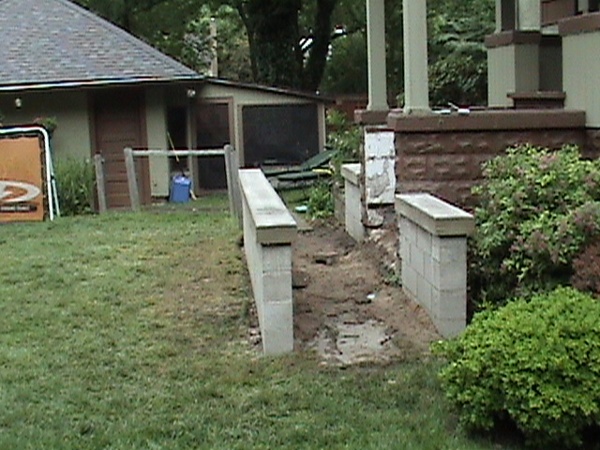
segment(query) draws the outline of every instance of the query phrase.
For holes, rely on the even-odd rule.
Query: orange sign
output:
[[[35,221],[42,221],[45,215],[44,204],[44,168],[42,162],[44,154],[40,138],[36,137],[0,138],[0,222]]]

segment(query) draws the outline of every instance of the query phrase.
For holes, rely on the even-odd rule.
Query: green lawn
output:
[[[250,289],[237,241],[239,234],[234,222],[227,217],[224,198],[196,207],[162,213],[125,213],[57,220],[53,223],[0,226],[0,449],[246,449],[250,448],[447,449],[480,449],[503,448],[486,442],[470,440],[459,431],[444,402],[435,377],[435,363],[414,362],[385,367],[341,369],[325,368],[311,355],[299,354],[273,360],[259,357],[246,341]]]

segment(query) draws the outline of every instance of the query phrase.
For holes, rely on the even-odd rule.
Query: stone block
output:
[[[290,245],[277,245],[273,246],[262,246],[262,272],[266,273],[286,271],[291,271],[292,250]]]
[[[467,243],[465,237],[442,237],[434,236],[432,240],[432,251],[431,255],[434,260],[445,263],[454,262],[459,263],[466,262]]]
[[[381,130],[370,128],[366,130],[364,137],[365,146],[364,147],[365,159],[380,158],[391,158],[395,157],[395,146],[394,141],[395,139],[394,132],[390,130]]]
[[[271,303],[268,308],[265,308],[261,325],[261,331],[264,355],[272,356],[279,355],[293,351],[294,338],[293,337],[293,309],[292,302]]]
[[[445,338],[450,339],[455,337],[461,334],[465,329],[465,321],[462,319],[441,319],[435,322],[436,327],[441,335]]]
[[[365,181],[366,201],[368,205],[373,205],[394,204],[395,188],[396,184],[395,165],[395,160],[392,158],[381,158],[379,159],[367,160],[365,163]]]
[[[292,297],[292,276],[291,271],[265,273],[262,275],[263,293],[263,301],[266,305],[274,302],[291,301]]]

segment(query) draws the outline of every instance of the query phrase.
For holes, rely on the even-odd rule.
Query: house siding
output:
[[[81,159],[90,158],[91,154],[90,123],[87,92],[57,92],[10,94],[0,95],[0,110],[4,116],[3,125],[16,125],[31,124],[36,117],[56,117],[58,126],[53,135],[52,145],[56,159],[71,157]],[[16,109],[15,104],[15,98],[21,98],[22,108]]]

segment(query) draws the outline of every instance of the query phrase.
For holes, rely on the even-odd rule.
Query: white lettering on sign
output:
[[[4,181],[0,180],[0,202],[10,204],[26,202],[34,200],[38,196],[40,195],[41,191],[38,187],[28,183],[16,181]]]

